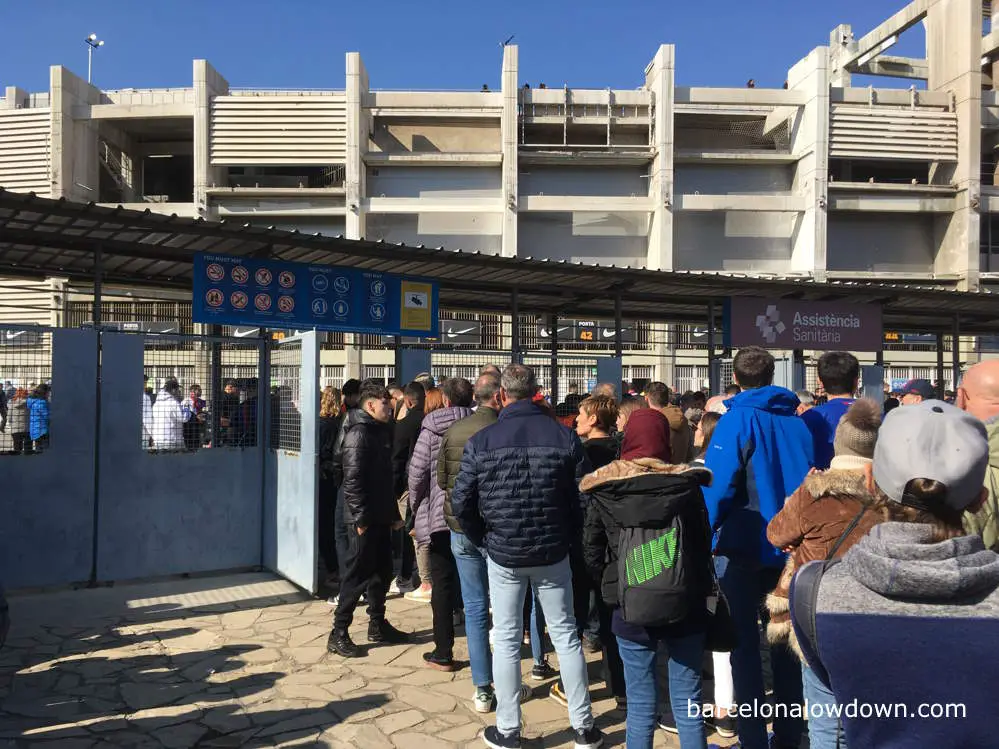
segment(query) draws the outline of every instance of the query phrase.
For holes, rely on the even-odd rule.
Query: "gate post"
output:
[[[559,393],[558,380],[558,313],[551,313],[549,321],[551,334],[550,351],[550,366],[551,370],[550,379],[550,393],[551,401],[553,406],[557,405]]]

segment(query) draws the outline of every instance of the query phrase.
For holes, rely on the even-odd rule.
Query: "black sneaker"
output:
[[[721,738],[734,738],[737,734],[737,722],[735,718],[727,714],[725,717],[714,717],[707,721],[714,729]]]
[[[409,641],[409,634],[403,632],[397,629],[385,620],[380,623],[369,623],[368,632],[368,640],[372,643],[401,644],[405,643]]]
[[[589,729],[579,729],[575,731],[575,749],[597,749],[603,745],[604,737],[600,730],[594,726]]]
[[[332,631],[328,639],[327,646],[327,652],[339,655],[345,658],[355,658],[362,657],[364,653],[360,647],[354,643],[347,632],[342,632]]]
[[[555,669],[546,660],[541,663],[533,666],[530,678],[534,681],[545,681],[549,679],[557,677],[559,675],[559,671]]]
[[[521,742],[519,733],[509,736],[505,736],[494,726],[487,726],[483,733],[483,739],[486,746],[496,749],[520,749]]]
[[[660,715],[657,722],[660,729],[672,734],[677,735],[678,733],[674,716],[671,711]]]
[[[445,672],[453,672],[457,670],[457,665],[452,658],[440,656],[434,651],[423,653],[423,659],[428,667]]]

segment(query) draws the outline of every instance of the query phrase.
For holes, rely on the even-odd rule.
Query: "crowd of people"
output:
[[[49,433],[51,386],[47,383],[29,383],[26,388],[17,386],[8,381],[0,390],[0,433],[9,433],[12,443],[12,453],[17,455],[41,452],[48,447],[50,438]]]
[[[900,408],[858,397],[860,363],[849,353],[828,352],[817,363],[822,396],[809,402],[773,383],[775,359],[762,348],[745,348],[734,357],[734,382],[722,395],[675,394],[664,383],[650,383],[641,395],[606,383],[554,407],[543,398],[529,366],[485,367],[474,384],[458,377],[437,385],[428,374],[402,387],[353,380],[323,393],[320,432],[321,492],[320,543],[325,567],[340,584],[327,649],[347,659],[366,655],[348,632],[357,606],[366,601],[370,643],[402,643],[411,638],[385,619],[389,591],[431,604],[434,646],[422,656],[428,668],[454,672],[456,628],[463,620],[477,711],[496,713],[482,737],[487,747],[520,747],[521,705],[533,692],[522,681],[521,648],[531,643],[531,681],[551,681],[550,696],[565,706],[578,748],[601,746],[604,737],[594,723],[584,650],[600,650],[603,680],[625,716],[628,747],[651,747],[657,727],[676,734],[683,749],[705,748],[708,726],[747,749],[798,747],[806,730],[812,749],[852,746],[987,746],[991,739],[988,684],[999,674],[985,648],[999,613],[999,362],[979,363],[968,372],[949,405],[916,381],[903,388]],[[898,713],[874,718],[837,708],[857,703],[962,704],[965,715],[935,720]],[[766,690],[760,634],[764,631],[773,693]],[[701,694],[705,670],[713,672],[714,698]],[[656,658],[665,651],[668,677],[660,677]],[[544,650],[549,640],[558,660],[553,669]]]

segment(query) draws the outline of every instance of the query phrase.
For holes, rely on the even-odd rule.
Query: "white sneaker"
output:
[[[329,597],[326,602],[329,607],[336,608],[338,601],[338,594],[334,594]]]
[[[413,581],[401,580],[398,578],[394,578],[390,586],[388,593],[392,595],[402,595],[413,591],[415,587],[412,582]]]
[[[490,713],[495,707],[496,702],[494,690],[485,691],[476,689],[473,699],[473,706],[477,713]],[[522,682],[519,692],[519,701],[523,703],[529,700],[533,694],[531,688],[526,684]]]
[[[404,598],[407,600],[424,603],[430,603],[432,598],[432,589],[428,588],[423,588],[422,586],[419,588],[404,594]]]
[[[473,695],[473,707],[476,712],[484,714],[492,711],[495,706],[495,697],[494,692],[490,689],[488,691],[477,689]]]

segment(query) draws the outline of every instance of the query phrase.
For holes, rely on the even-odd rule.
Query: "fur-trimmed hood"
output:
[[[865,474],[857,470],[832,468],[825,471],[810,473],[803,482],[801,489],[816,499],[823,496],[841,498],[850,498],[859,500],[865,504],[871,504],[874,500],[867,488]]]
[[[707,486],[711,485],[712,473],[702,465],[669,464],[655,458],[639,458],[632,460],[617,460],[585,476],[580,483],[580,491],[586,493],[592,492],[602,486],[612,482],[624,481],[641,477],[681,477],[695,481],[698,485]]]
[[[702,486],[710,485],[712,473],[703,467],[680,464],[669,464],[654,458],[641,458],[633,460],[617,460],[586,476],[580,484],[580,491],[587,494],[621,525],[631,527],[666,527],[672,518],[696,501],[703,508]]]

